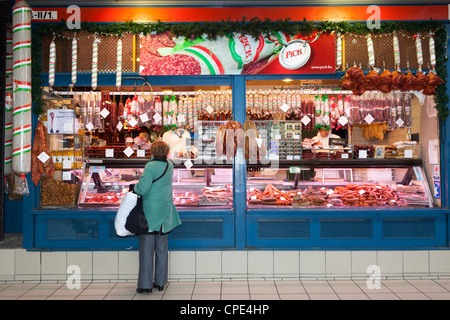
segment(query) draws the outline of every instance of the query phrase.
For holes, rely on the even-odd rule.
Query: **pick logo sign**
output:
[[[303,40],[294,40],[289,42],[287,46],[282,49],[279,55],[279,61],[282,67],[286,69],[293,70],[300,68],[307,63],[311,55],[311,49],[310,45]]]

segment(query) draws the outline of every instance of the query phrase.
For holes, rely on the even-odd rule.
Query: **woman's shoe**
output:
[[[152,291],[152,289],[148,289],[138,288],[136,290],[137,293],[151,293]]]
[[[160,291],[163,291],[164,290],[164,286],[159,286],[155,284],[153,284],[153,288],[157,288],[159,292]]]

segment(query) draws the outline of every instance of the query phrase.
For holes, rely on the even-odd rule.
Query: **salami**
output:
[[[14,5],[12,10],[13,18],[13,27],[12,31],[13,43],[13,137],[12,142],[13,146],[12,157],[12,166],[15,173],[23,176],[31,171],[31,102],[32,104],[31,94],[31,9],[26,1],[17,1]]]

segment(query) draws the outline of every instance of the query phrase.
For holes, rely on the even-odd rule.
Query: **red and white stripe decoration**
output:
[[[51,42],[50,46],[49,55],[49,78],[48,82],[51,87],[54,85],[55,79],[55,72],[56,52],[56,48],[54,40],[54,38]]]
[[[12,18],[13,26],[12,30],[13,52],[13,84],[12,89],[13,93],[12,140],[12,168],[16,174],[23,176],[31,171],[31,143],[32,139],[31,126],[31,102],[32,104],[31,92],[31,9],[27,2],[23,0],[17,0],[12,11],[13,15]]]
[[[98,43],[99,41],[96,37],[93,42],[92,61],[92,74],[91,85],[93,90],[95,90],[97,87],[98,75]]]
[[[12,88],[13,78],[12,59],[13,45],[12,32],[10,28],[8,27],[6,32],[7,36],[6,49],[6,53],[7,57],[6,62],[6,74],[5,85],[6,89],[5,100],[5,109],[4,113],[5,119],[5,141],[4,152],[5,150],[4,159],[4,172],[5,176],[9,176],[12,171],[12,125],[13,95]]]

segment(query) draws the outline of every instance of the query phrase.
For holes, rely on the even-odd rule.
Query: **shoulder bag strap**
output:
[[[153,181],[152,183],[154,183],[159,180],[164,176],[168,169],[168,162],[166,159],[166,166],[165,170],[161,176],[154,180]]]

